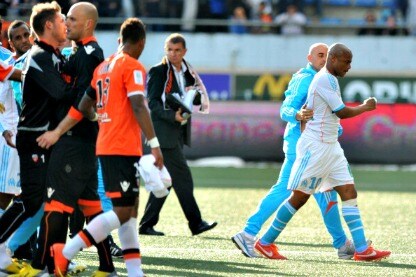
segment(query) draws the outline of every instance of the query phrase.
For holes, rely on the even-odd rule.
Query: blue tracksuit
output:
[[[265,222],[290,195],[291,191],[286,188],[289,180],[291,170],[296,157],[296,144],[301,134],[300,123],[296,119],[296,114],[304,104],[306,100],[309,86],[316,72],[309,63],[306,67],[301,69],[293,75],[291,80],[285,93],[285,99],[282,104],[280,111],[281,120],[288,122],[285,129],[283,150],[285,154],[285,158],[277,182],[272,187],[266,196],[263,198],[254,214],[250,216],[246,223],[244,230],[251,235],[257,235]],[[327,192],[313,194],[320,208],[326,227],[333,239],[333,247],[338,248],[344,245],[347,239],[342,227],[337,204],[337,194],[334,190]]]

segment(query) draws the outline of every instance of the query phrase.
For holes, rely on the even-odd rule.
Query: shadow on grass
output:
[[[380,268],[383,267],[388,268],[407,269],[411,270],[416,269],[416,265],[412,264],[394,263],[395,262],[391,259],[395,258],[390,257],[388,258],[378,262],[359,262],[352,260],[344,261],[347,262],[354,263],[355,266],[368,267],[376,267]],[[308,262],[328,264],[329,263],[337,264],[340,262],[338,261],[321,261],[313,259],[308,259],[303,261]]]
[[[276,243],[279,247],[279,245],[292,246],[310,247],[313,248],[328,248],[333,249],[332,245],[331,244],[323,243],[315,243],[317,244],[311,243],[305,243],[289,242],[285,242],[277,241]],[[219,237],[211,236],[204,236],[203,239],[206,240],[216,241],[233,244],[233,243],[231,240],[231,235],[230,238]]]
[[[163,269],[159,270],[150,268],[146,269],[146,273],[149,274],[175,276],[212,276],[213,273],[220,274],[222,273],[228,276],[240,274],[250,275],[250,274],[262,276],[294,276],[291,274],[287,274],[280,272],[278,272],[276,268],[269,268],[263,265],[220,261],[204,261],[193,259],[185,259],[161,257],[143,257],[143,263],[147,266],[171,266],[176,268],[172,271]],[[207,273],[201,273],[189,272],[191,269]]]

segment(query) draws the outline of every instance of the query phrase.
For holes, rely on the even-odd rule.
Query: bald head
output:
[[[71,40],[78,41],[83,39],[87,37],[93,36],[94,31],[97,24],[98,18],[98,11],[94,5],[88,2],[79,2],[71,6],[70,10],[68,11],[67,18],[68,38]]]
[[[344,77],[351,67],[352,59],[352,52],[348,47],[343,44],[339,43],[334,43],[336,44],[331,45],[329,49],[327,61],[326,66],[327,70],[333,75],[339,77]]]
[[[317,71],[321,70],[324,66],[326,62],[328,50],[328,46],[326,44],[322,43],[315,43],[310,46],[309,51],[307,58],[310,64]]]
[[[331,57],[333,56],[338,58],[345,55],[349,55],[352,56],[352,52],[351,51],[348,47],[341,43],[334,43],[336,44],[332,44],[329,49],[329,53],[328,56]]]

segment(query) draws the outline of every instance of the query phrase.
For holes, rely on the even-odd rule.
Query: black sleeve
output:
[[[58,57],[53,54],[45,52],[44,54],[30,60],[30,66],[33,70],[31,73],[35,82],[49,94],[53,98],[57,100],[68,99],[73,98],[72,85],[65,82],[62,77],[60,73],[56,67],[60,61]]]
[[[96,100],[97,100],[96,97],[96,90],[92,87],[90,86],[86,89],[85,94],[88,95],[91,99]],[[76,107],[77,109],[79,108],[77,107]]]
[[[166,76],[164,76],[162,67],[154,67],[150,69],[148,75],[148,79],[147,88],[149,103],[149,107],[153,116],[160,119],[173,123],[175,123],[175,112],[170,109],[165,111],[161,97],[164,92],[164,84],[166,80]]]
[[[83,55],[79,61],[78,67],[80,72],[79,72],[76,80],[74,86],[76,94],[76,98],[73,104],[73,108],[78,108],[80,102],[86,90],[90,88],[90,84],[92,79],[95,68],[101,63],[103,59],[101,55],[93,54],[98,51],[94,51],[94,52],[88,55],[87,54]],[[94,89],[94,97],[89,96],[94,99],[96,98]]]

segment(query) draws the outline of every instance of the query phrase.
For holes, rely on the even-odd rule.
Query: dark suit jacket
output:
[[[159,141],[161,148],[174,148],[177,144],[179,139],[181,144],[191,145],[191,118],[189,118],[187,124],[181,125],[179,122],[175,121],[175,111],[171,109],[167,104],[162,101],[162,96],[165,92],[169,75],[172,79],[170,90],[171,93],[180,92],[179,87],[174,74],[169,74],[169,70],[172,70],[169,62],[164,58],[161,63],[154,66],[149,70],[147,86],[149,105],[151,116],[155,131]],[[188,69],[184,74],[186,84],[185,87],[196,85],[196,81]]]

